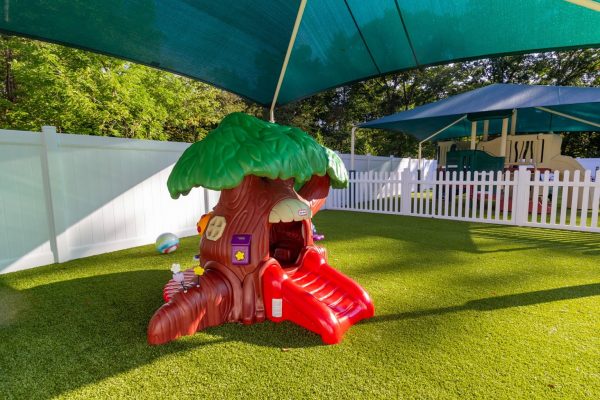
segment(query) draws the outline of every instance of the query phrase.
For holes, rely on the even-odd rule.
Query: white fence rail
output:
[[[49,126],[41,133],[0,130],[0,274],[32,267],[150,243],[162,232],[169,231],[182,236],[195,234],[195,222],[206,210],[216,204],[218,193],[198,189],[175,201],[171,199],[166,188],[166,181],[173,164],[190,144],[63,134],[58,134]]]
[[[419,159],[409,158],[400,158],[392,156],[386,157],[368,155],[355,155],[355,163],[354,170],[360,172],[367,172],[371,171],[381,173],[402,173],[405,169],[409,169],[415,179],[418,177],[419,163]],[[434,179],[437,166],[437,160],[422,159],[421,162],[421,168],[422,176],[428,179]],[[345,165],[348,171],[352,170],[351,165],[351,154],[344,154],[338,153]]]
[[[403,173],[358,172],[351,179],[347,189],[332,190],[325,205],[327,209],[359,211],[502,224],[599,232],[600,171],[596,172],[594,178],[588,170],[582,178],[578,170],[572,175],[567,171],[561,174],[557,171],[552,174],[548,172],[541,174],[538,170],[534,174],[523,168],[516,172],[462,173],[440,174],[432,179],[417,179],[407,170]]]

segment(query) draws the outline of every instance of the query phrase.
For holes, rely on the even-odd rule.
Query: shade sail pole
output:
[[[472,121],[471,124],[471,129],[470,146],[470,150],[475,150],[476,148],[477,125],[477,121]]]
[[[301,1],[292,32],[280,74],[276,88],[274,94],[272,102],[270,109],[270,122],[275,122],[274,114],[274,110],[279,94],[285,75],[289,61],[296,38],[302,19],[306,4],[308,0],[301,0]]]
[[[502,157],[506,157],[506,152],[508,124],[508,118],[503,118],[502,121],[501,142],[500,148],[500,152],[499,156]]]
[[[442,128],[426,138],[419,142],[418,149],[418,167],[419,171],[421,170],[422,150],[422,144],[427,141],[428,141],[446,130],[455,125],[463,120],[467,117],[467,114],[463,115],[463,116],[451,123]]]
[[[535,108],[548,113],[557,115],[562,117],[593,126],[599,128],[600,128],[600,123],[597,123],[573,116],[544,107],[538,106],[540,107],[535,107]]]
[[[591,0],[565,0],[567,1],[574,4],[596,11],[600,12],[600,5],[598,2]]]
[[[516,134],[517,122],[517,109],[513,109],[512,115],[511,118],[511,122],[510,135],[513,136]]]
[[[353,170],[355,169],[355,134],[357,127],[353,125],[351,132],[351,152],[350,169]]]
[[[481,139],[485,142],[487,142],[489,138],[489,120],[485,119],[487,120],[484,120],[483,129],[483,139]]]

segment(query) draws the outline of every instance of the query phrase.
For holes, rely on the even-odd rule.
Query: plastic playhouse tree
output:
[[[206,270],[199,278],[190,271],[185,272],[190,289],[184,291],[178,282],[170,281],[164,289],[165,304],[156,312],[149,324],[148,339],[151,344],[160,344],[207,327],[235,321],[247,324],[263,321],[267,318],[276,321],[288,319],[320,334],[326,343],[337,343],[347,328],[355,322],[373,314],[372,302],[362,288],[326,264],[326,251],[313,245],[311,219],[323,205],[331,186],[341,188],[347,185],[347,172],[339,157],[299,129],[266,122],[242,113],[235,113],[226,117],[217,128],[185,151],[175,166],[168,180],[168,187],[172,197],[176,198],[198,186],[221,191],[221,196],[203,233],[200,248],[200,263]],[[315,287],[299,285],[296,281],[304,275],[313,274]],[[327,289],[328,293],[318,292]]]

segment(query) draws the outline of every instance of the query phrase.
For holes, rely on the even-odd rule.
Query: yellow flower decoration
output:
[[[205,271],[203,267],[199,266],[193,269],[194,273],[199,276],[203,275]]]

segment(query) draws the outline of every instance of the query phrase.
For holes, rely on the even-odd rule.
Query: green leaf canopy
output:
[[[252,175],[274,179],[284,179],[294,178],[297,190],[314,175],[322,176],[326,174],[330,177],[332,188],[342,188],[347,185],[348,177],[344,164],[334,152],[320,145],[309,135],[298,128],[267,122],[243,113],[232,113],[224,118],[218,127],[212,131],[202,140],[193,144],[182,155],[171,172],[167,183],[170,194],[174,198],[188,194],[192,188],[202,186],[209,189],[218,190],[233,188],[240,184],[246,175]]]

